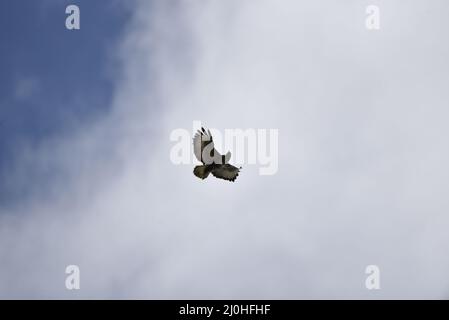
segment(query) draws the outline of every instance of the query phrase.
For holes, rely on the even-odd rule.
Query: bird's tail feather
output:
[[[200,166],[196,166],[194,169],[194,175],[201,179],[205,179],[209,175],[210,171],[207,165],[202,165]]]

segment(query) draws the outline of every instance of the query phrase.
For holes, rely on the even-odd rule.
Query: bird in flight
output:
[[[238,168],[228,163],[231,157],[231,153],[227,151],[226,155],[221,155],[214,147],[214,143],[210,131],[202,128],[195,135],[193,139],[194,153],[196,157],[203,165],[196,166],[193,171],[194,175],[201,179],[207,178],[210,173],[217,178],[218,178],[234,182],[240,171],[241,167]]]

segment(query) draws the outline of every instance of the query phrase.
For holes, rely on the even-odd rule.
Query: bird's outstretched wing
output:
[[[197,159],[204,164],[208,164],[212,163],[209,161],[205,161],[205,159],[203,159],[203,152],[206,147],[210,150],[210,158],[213,159],[216,157],[221,157],[221,155],[215,150],[212,136],[209,130],[206,131],[203,127],[201,130],[198,130],[193,139],[194,151],[194,153]]]
[[[240,171],[240,169],[236,167],[229,164],[224,164],[217,167],[217,168],[212,171],[212,175],[218,178],[230,181],[235,181]]]

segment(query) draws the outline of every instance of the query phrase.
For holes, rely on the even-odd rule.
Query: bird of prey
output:
[[[194,153],[196,157],[204,165],[196,166],[193,171],[194,175],[201,179],[207,178],[210,173],[217,178],[218,178],[234,182],[240,171],[241,167],[238,168],[228,163],[231,157],[231,153],[227,151],[226,155],[221,155],[214,147],[214,143],[210,131],[202,128],[195,135],[193,139]]]

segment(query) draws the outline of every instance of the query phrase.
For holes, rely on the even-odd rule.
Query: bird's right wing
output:
[[[234,182],[238,175],[239,175],[240,169],[236,167],[229,164],[224,164],[213,170],[212,173],[215,177]]]

